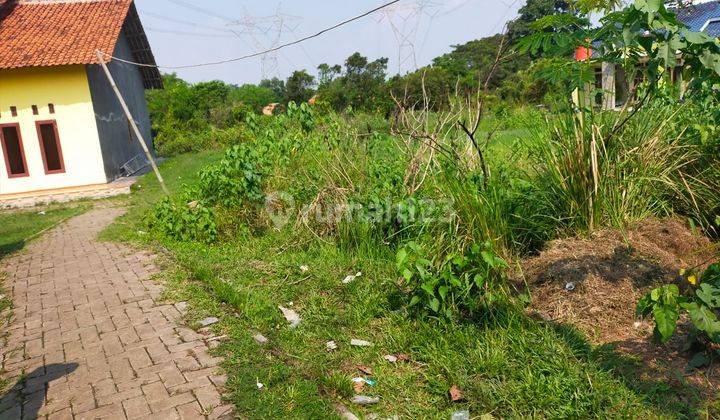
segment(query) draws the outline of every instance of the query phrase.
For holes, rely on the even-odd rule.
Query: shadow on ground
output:
[[[620,246],[615,248],[610,256],[586,255],[578,258],[574,257],[565,258],[554,261],[538,274],[537,283],[544,283],[549,281],[560,280],[564,282],[571,282],[581,285],[591,275],[597,276],[607,283],[616,284],[626,279],[630,279],[635,287],[646,287],[656,283],[661,280],[669,280],[674,278],[676,272],[653,261],[644,256],[637,254],[632,247]]]
[[[24,248],[25,244],[25,240],[21,240],[16,242],[5,244],[0,245],[0,259],[1,259],[12,253],[20,250]]]
[[[579,330],[570,325],[550,322],[547,325],[572,348],[577,357],[589,363],[593,363],[609,373],[627,387],[643,398],[645,404],[672,418],[703,418],[709,416],[714,419],[720,413],[713,411],[711,395],[713,391],[703,384],[689,380],[682,368],[685,364],[684,358],[678,355],[675,360],[682,363],[671,364],[662,362],[655,363],[645,358],[627,353],[627,346],[638,346],[636,353],[646,355],[652,347],[658,355],[664,351],[660,345],[650,340],[637,340],[605,344],[594,347]]]
[[[34,419],[38,417],[38,414],[46,399],[47,391],[47,384],[71,373],[77,369],[79,365],[75,363],[67,364],[53,364],[40,367],[25,375],[21,376],[17,383],[0,397],[0,418],[21,418]]]

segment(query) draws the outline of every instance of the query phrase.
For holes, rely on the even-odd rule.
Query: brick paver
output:
[[[96,234],[123,212],[119,209],[94,209],[65,223],[28,245],[25,251],[0,262],[0,270],[8,272],[6,288],[13,290],[14,313],[6,343],[0,349],[0,357],[6,374],[16,385],[0,399],[0,418],[94,419],[99,418],[209,418],[232,417],[231,406],[221,404],[220,389],[225,379],[217,369],[218,359],[208,355],[208,346],[201,335],[183,326],[180,312],[175,306],[157,301],[162,287],[149,278],[157,270],[152,261],[152,255],[138,252],[120,244],[97,242]]]

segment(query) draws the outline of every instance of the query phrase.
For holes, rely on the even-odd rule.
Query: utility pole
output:
[[[145,141],[127,105],[108,68],[104,58],[104,54],[100,50],[96,50],[96,55],[100,64],[101,65],[108,80],[111,85],[136,136],[157,178],[164,193],[168,195],[170,194],[166,186],[153,157],[149,150]]]

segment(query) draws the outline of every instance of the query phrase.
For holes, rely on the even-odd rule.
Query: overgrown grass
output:
[[[266,418],[337,418],[336,403],[344,404],[360,415],[447,418],[453,411],[468,407],[474,415],[491,414],[497,417],[603,418],[607,417],[690,418],[706,414],[703,402],[691,385],[670,387],[632,374],[633,361],[604,348],[596,350],[573,328],[531,320],[513,299],[500,299],[488,316],[447,321],[415,317],[408,311],[406,291],[395,269],[395,248],[408,238],[425,243],[438,260],[470,244],[492,239],[510,254],[534,247],[570,228],[587,229],[590,215],[598,225],[615,222],[610,209],[618,209],[620,221],[643,216],[612,204],[603,204],[598,214],[576,210],[576,223],[547,205],[586,206],[588,184],[588,152],[580,146],[572,128],[560,136],[564,142],[547,143],[558,159],[544,160],[546,167],[534,166],[528,155],[531,148],[496,146],[506,156],[519,156],[526,160],[494,168],[486,189],[479,181],[477,167],[465,168],[419,159],[429,156],[406,147],[380,128],[331,118],[309,133],[283,125],[288,121],[280,118],[257,132],[252,144],[260,152],[266,193],[287,192],[296,200],[285,225],[275,225],[259,212],[216,207],[221,241],[213,244],[175,241],[160,230],[148,231],[142,217],[161,196],[151,176],[143,179],[130,199],[131,211],[105,237],[153,242],[170,251],[171,269],[167,274],[172,297],[193,302],[190,320],[212,315],[223,318],[216,334],[229,337],[220,347],[229,376],[228,395],[242,416]],[[369,224],[366,219],[304,218],[304,214],[360,203],[376,203],[387,197],[396,204],[412,198],[453,198],[450,219],[441,223],[410,222],[394,217]],[[628,143],[606,157],[607,200],[622,204],[609,194],[620,185],[651,185],[636,192],[641,200],[668,200],[654,194],[664,188],[645,175],[664,174],[663,143],[645,154],[630,154],[638,149],[627,136]],[[219,159],[215,152],[173,158],[161,167],[174,193],[183,190],[183,205],[210,199],[180,184],[193,184],[196,170]],[[357,365],[371,366],[377,386],[366,388],[362,394],[380,396],[379,404],[368,407],[352,406],[352,377],[361,376]],[[290,329],[278,309],[280,305],[294,309],[304,319],[298,328]],[[454,384],[464,391],[465,401],[452,403],[447,392]],[[413,184],[412,179],[425,164],[432,169],[422,185]],[[660,172],[638,168],[638,157],[648,157]],[[407,353],[409,362],[389,363],[383,355]],[[550,180],[576,183],[570,188],[544,189]],[[354,338],[372,341],[372,347],[358,349],[348,344]],[[565,165],[555,178],[548,167],[560,160]],[[360,272],[364,275],[349,284],[342,284],[343,277]],[[252,339],[259,332],[271,340],[265,347]],[[339,350],[327,352],[326,341],[336,341]],[[460,138],[452,138],[450,145],[464,151]],[[671,209],[650,206],[647,214]]]
[[[0,258],[23,248],[27,240],[62,221],[86,211],[90,206],[84,203],[72,203],[74,204],[54,205],[38,207],[28,210],[7,210],[0,214]]]
[[[174,298],[192,302],[191,320],[213,315],[223,318],[215,333],[229,337],[220,347],[229,376],[228,396],[243,416],[255,418],[336,418],[335,403],[342,403],[358,414],[418,418],[448,418],[453,411],[468,407],[476,415],[490,413],[498,417],[660,417],[675,418],[693,414],[701,402],[676,395],[676,390],[633,377],[613,368],[633,362],[613,353],[596,351],[573,329],[531,321],[517,308],[510,305],[485,324],[421,321],[410,317],[401,307],[392,253],[346,253],[334,246],[317,242],[313,237],[294,234],[290,229],[219,246],[165,242],[179,263],[168,276]],[[353,394],[351,378],[362,375],[356,365],[370,366],[379,384],[362,393],[381,397],[379,405],[367,408],[354,407],[349,401]],[[290,329],[276,306],[292,307],[303,318],[299,328]],[[453,384],[464,390],[466,402],[451,403],[447,392]],[[382,358],[388,354],[409,354],[410,362],[391,364]],[[374,342],[371,348],[354,348],[348,344],[353,337]],[[363,276],[347,286],[340,282],[345,276],[362,270]],[[259,332],[271,340],[267,346],[258,345],[251,336]],[[339,347],[337,352],[326,352],[326,341],[335,340]],[[309,265],[309,272],[301,272],[300,265]],[[259,392],[256,380],[266,386]]]

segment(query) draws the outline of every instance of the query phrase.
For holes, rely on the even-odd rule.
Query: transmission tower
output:
[[[377,23],[385,23],[389,25],[395,37],[398,49],[398,73],[410,70],[416,70],[418,67],[415,43],[416,43],[418,32],[423,18],[428,17],[431,19],[435,17],[442,5],[432,0],[418,0],[414,2],[406,4],[400,4],[384,9],[377,19]]]
[[[293,34],[295,30],[299,27],[302,18],[292,15],[286,14],[281,12],[281,4],[279,4],[275,14],[261,17],[253,16],[246,8],[242,17],[227,24],[237,36],[246,35],[252,43],[254,48],[259,51],[271,49],[277,47],[282,40],[285,33]],[[261,71],[263,80],[278,76],[278,52],[271,52],[261,56]],[[283,58],[290,61],[287,57],[283,54]]]

